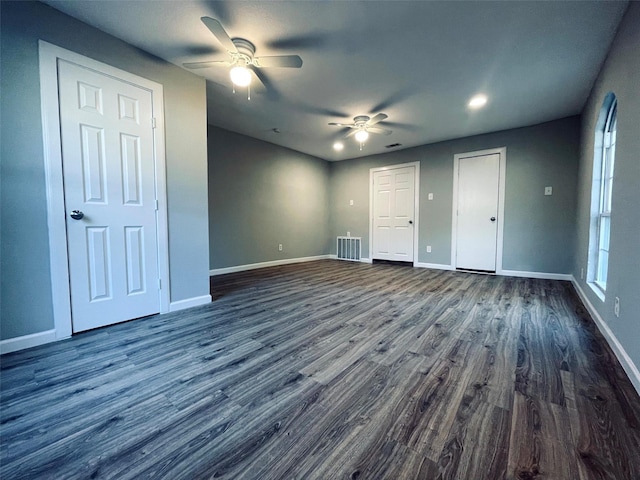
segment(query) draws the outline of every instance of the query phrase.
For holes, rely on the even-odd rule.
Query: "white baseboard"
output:
[[[626,352],[624,348],[590,301],[573,275],[572,282],[580,298],[590,314],[599,330],[604,337],[627,374],[631,382],[640,396],[640,371]]]
[[[210,276],[223,275],[221,274],[233,273],[263,268],[267,267],[276,266],[313,261],[332,258],[331,255],[318,255],[320,256],[303,257],[286,259],[250,264],[214,269],[210,270]],[[333,258],[337,258],[334,255]]]
[[[425,268],[441,270],[448,270],[450,271],[455,269],[450,265],[442,264],[437,264],[421,262],[415,262],[413,267],[421,268]]]
[[[45,331],[18,337],[0,341],[0,354],[4,354],[26,349],[64,339],[70,337],[57,338],[55,329]],[[211,303],[212,300],[210,295],[203,295],[203,296],[182,300],[170,303],[170,312],[176,311],[209,303]]]
[[[557,280],[572,281],[574,277],[570,274],[547,273],[541,272],[515,271],[511,270],[501,270],[497,272],[497,275],[506,276],[516,277],[533,278],[540,279]]]
[[[4,340],[0,341],[0,354],[4,354],[37,346],[55,341],[60,339],[56,338],[56,332],[54,329],[41,332]]]
[[[173,312],[206,304],[211,303],[212,301],[211,295],[206,294],[198,297],[194,297],[170,303],[169,310],[171,312]]]

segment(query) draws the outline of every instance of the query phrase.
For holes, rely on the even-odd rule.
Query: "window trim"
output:
[[[594,165],[593,171],[594,175],[592,187],[592,219],[589,238],[588,283],[603,301],[606,290],[608,273],[609,245],[611,233],[611,218],[613,185],[615,162],[615,154],[617,123],[617,97],[611,92],[605,99],[601,108],[600,120],[596,129],[596,140],[594,150],[594,161],[599,162]],[[603,224],[608,225],[606,234],[607,238],[603,240]],[[602,262],[606,261],[606,265],[602,269]],[[606,251],[606,260],[602,253]],[[604,250],[603,245],[607,246]]]

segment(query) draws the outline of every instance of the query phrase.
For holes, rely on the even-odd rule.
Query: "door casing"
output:
[[[503,274],[502,262],[503,250],[504,214],[505,185],[506,181],[506,147],[497,148],[463,153],[454,155],[453,174],[452,222],[451,255],[451,268],[455,270],[457,262],[457,221],[458,199],[459,188],[458,184],[459,168],[460,159],[470,157],[498,154],[500,158],[499,163],[499,183],[498,202],[497,225],[496,260],[496,274]]]
[[[373,187],[374,175],[377,172],[412,166],[415,168],[414,183],[414,211],[413,254],[413,267],[419,263],[418,258],[419,251],[418,247],[419,229],[419,210],[420,162],[409,162],[407,163],[374,168],[370,168],[369,185],[369,254],[368,256],[370,263],[373,258],[373,239],[374,221],[373,217],[374,191]]]
[[[69,337],[72,333],[72,323],[69,281],[70,277],[68,258],[66,227],[66,214],[63,183],[63,170],[60,131],[57,62],[62,59],[147,89],[152,92],[152,102],[155,121],[154,136],[154,150],[157,208],[158,271],[161,288],[160,293],[160,313],[169,312],[170,294],[166,178],[163,97],[163,86],[157,83],[40,40],[39,45],[39,62],[41,105],[48,222],[51,277],[55,338],[60,339]]]

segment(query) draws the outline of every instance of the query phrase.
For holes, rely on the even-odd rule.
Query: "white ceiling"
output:
[[[206,15],[220,20],[231,37],[243,37],[256,44],[256,55],[300,54],[304,62],[302,69],[262,69],[268,92],[252,94],[250,102],[243,91],[233,94],[225,67],[193,71],[207,78],[208,123],[332,161],[386,152],[385,145],[399,142],[404,148],[498,130],[531,125],[580,113],[612,40],[628,2],[582,1],[264,1],[48,0],[47,4],[181,67],[183,63],[227,58],[220,44],[199,18]],[[394,130],[390,136],[372,135],[361,152],[354,138],[346,139],[343,153],[333,152],[332,143],[347,132],[327,122],[351,122],[354,115],[384,112],[390,117],[378,125]],[[482,92],[490,98],[485,108],[473,112],[466,106],[470,96]]]

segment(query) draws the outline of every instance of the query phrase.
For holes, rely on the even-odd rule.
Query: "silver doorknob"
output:
[[[491,222],[495,222],[496,218],[497,217],[491,217],[490,220]]]
[[[83,218],[84,217],[84,213],[81,211],[77,210],[73,210],[70,215],[72,219],[77,220],[79,220]]]

